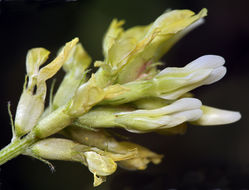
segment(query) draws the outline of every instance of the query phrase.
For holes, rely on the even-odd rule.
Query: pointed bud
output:
[[[241,116],[241,115],[239,112],[224,110],[211,107],[207,106],[202,106],[201,109],[203,111],[203,115],[197,120],[193,122],[193,124],[198,125],[222,125],[236,122],[236,121],[240,120]]]
[[[203,85],[208,85],[218,81],[222,78],[223,78],[226,73],[226,68],[223,66],[225,62],[224,58],[220,56],[212,55],[205,55],[193,61],[184,67],[183,69],[191,71],[196,74],[199,72],[204,72],[204,73],[201,78],[199,74],[199,78],[196,79],[190,75],[188,76],[190,77],[183,86],[176,84],[177,88],[178,89],[171,92],[164,92],[160,97],[167,99],[175,99],[192,90]],[[164,70],[160,72],[162,73],[158,75],[162,75],[167,73],[167,68]]]
[[[183,98],[165,106],[160,108],[149,110],[138,110],[128,111],[129,107],[100,107],[90,111],[82,116],[78,118],[77,122],[83,125],[90,126],[93,128],[120,127],[124,128],[127,130],[133,132],[148,132],[160,129],[173,127],[185,122],[197,120],[202,115],[202,111],[200,109],[201,103],[198,99],[192,98]]]
[[[207,55],[199,58],[190,63],[184,67],[180,68],[168,67],[163,70],[153,78],[149,80],[141,80],[132,82],[122,85],[122,86],[128,90],[119,96],[110,99],[106,99],[102,104],[121,104],[133,101],[139,99],[147,97],[160,97],[164,99],[170,100],[174,100],[182,96],[188,92],[198,87],[205,85],[211,84],[221,79],[226,73],[226,69],[223,65],[225,61],[222,57],[213,55]]]
[[[167,106],[161,108],[150,110],[138,110],[129,112],[125,112],[117,113],[116,116],[115,122],[119,124],[119,126],[123,127],[129,131],[134,132],[148,132],[156,130],[174,127],[182,123],[196,120],[201,117],[202,113],[200,109],[201,103],[198,99],[192,98],[183,98],[178,100]]]

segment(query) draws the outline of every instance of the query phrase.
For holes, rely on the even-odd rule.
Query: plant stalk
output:
[[[67,107],[66,105],[58,109],[53,112],[40,121],[30,132],[24,137],[20,139],[21,138],[15,138],[10,144],[3,148],[0,152],[0,165],[1,165],[21,154],[25,152],[28,147],[29,147],[40,139],[51,135],[57,132],[67,126],[71,124],[72,120],[70,116],[64,113]]]
[[[36,142],[36,137],[32,132],[28,134],[28,135],[21,139],[16,139],[10,143],[10,144],[3,148],[0,152],[0,166],[7,162],[8,161],[23,153],[26,149],[34,143]]]

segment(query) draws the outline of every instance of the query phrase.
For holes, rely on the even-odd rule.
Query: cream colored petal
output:
[[[239,112],[233,111],[224,110],[211,107],[207,106],[202,106],[203,115],[196,121],[192,123],[198,125],[222,125],[236,122],[236,121],[240,120],[241,116],[241,115]]]

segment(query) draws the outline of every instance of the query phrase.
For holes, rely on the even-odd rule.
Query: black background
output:
[[[7,111],[7,102],[11,100],[13,115],[23,86],[25,70],[25,59],[27,50],[34,47],[44,47],[50,50],[53,57],[58,49],[66,42],[77,36],[94,60],[99,60],[103,59],[101,46],[102,38],[112,18],[126,19],[126,28],[136,25],[141,25],[150,23],[168,8],[175,9],[190,9],[197,12],[205,6],[209,11],[205,24],[200,27],[181,40],[162,60],[170,66],[183,66],[192,60],[202,55],[209,54],[215,54],[223,56],[226,60],[227,74],[222,80],[213,85],[202,87],[194,91],[197,97],[205,104],[225,109],[238,110],[242,113],[242,118],[239,122],[225,126],[203,127],[190,126],[186,134],[182,136],[160,136],[156,134],[130,135],[132,140],[148,147],[157,152],[166,155],[161,165],[150,165],[146,171],[132,172],[120,169],[113,175],[107,178],[107,182],[95,189],[131,190],[136,189],[213,189],[217,188],[224,189],[249,189],[249,123],[248,119],[249,111],[248,105],[249,93],[248,85],[249,81],[249,1],[239,0],[235,1],[219,0],[215,1],[209,0],[167,0],[137,1],[133,0],[119,1],[112,0],[100,1],[8,1],[0,0],[0,98],[0,147],[7,145],[11,138],[11,132],[10,123]],[[21,156],[0,167],[0,189],[8,190],[17,189],[33,190],[54,189],[92,189],[92,174],[83,166],[77,163],[53,161],[57,171],[53,174],[46,165],[36,160],[23,156]]]

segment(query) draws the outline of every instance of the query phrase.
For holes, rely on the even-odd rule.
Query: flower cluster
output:
[[[30,50],[27,55],[26,64],[27,76],[25,80],[24,88],[18,104],[12,128],[13,132],[13,138],[10,144],[0,152],[0,164],[4,163],[10,159],[20,154],[31,156],[43,161],[53,167],[47,160],[60,160],[81,162],[94,174],[94,186],[100,185],[106,178],[114,172],[118,166],[131,170],[144,170],[150,162],[156,164],[160,163],[163,156],[135,143],[117,140],[107,128],[119,127],[131,132],[140,133],[155,132],[163,134],[183,134],[187,127],[186,123],[191,123],[195,125],[219,125],[231,123],[240,119],[240,113],[218,109],[203,105],[201,101],[194,97],[190,91],[200,86],[211,84],[221,79],[226,74],[225,62],[222,57],[214,55],[204,55],[181,68],[173,67],[167,67],[161,71],[156,67],[162,64],[159,59],[180,39],[191,30],[202,23],[207,13],[207,9],[203,9],[197,14],[189,10],[175,10],[164,13],[151,24],[144,26],[138,26],[125,30],[121,27],[125,22],[113,19],[104,37],[103,46],[104,60],[94,62],[94,67],[99,67],[96,73],[90,73],[91,58],[76,38],[69,42],[59,51],[58,55],[52,62],[41,68],[49,56],[49,51],[43,48],[35,48]],[[66,74],[55,94],[50,93],[49,106],[45,109],[45,99],[47,92],[46,80],[53,77],[62,66]]]

